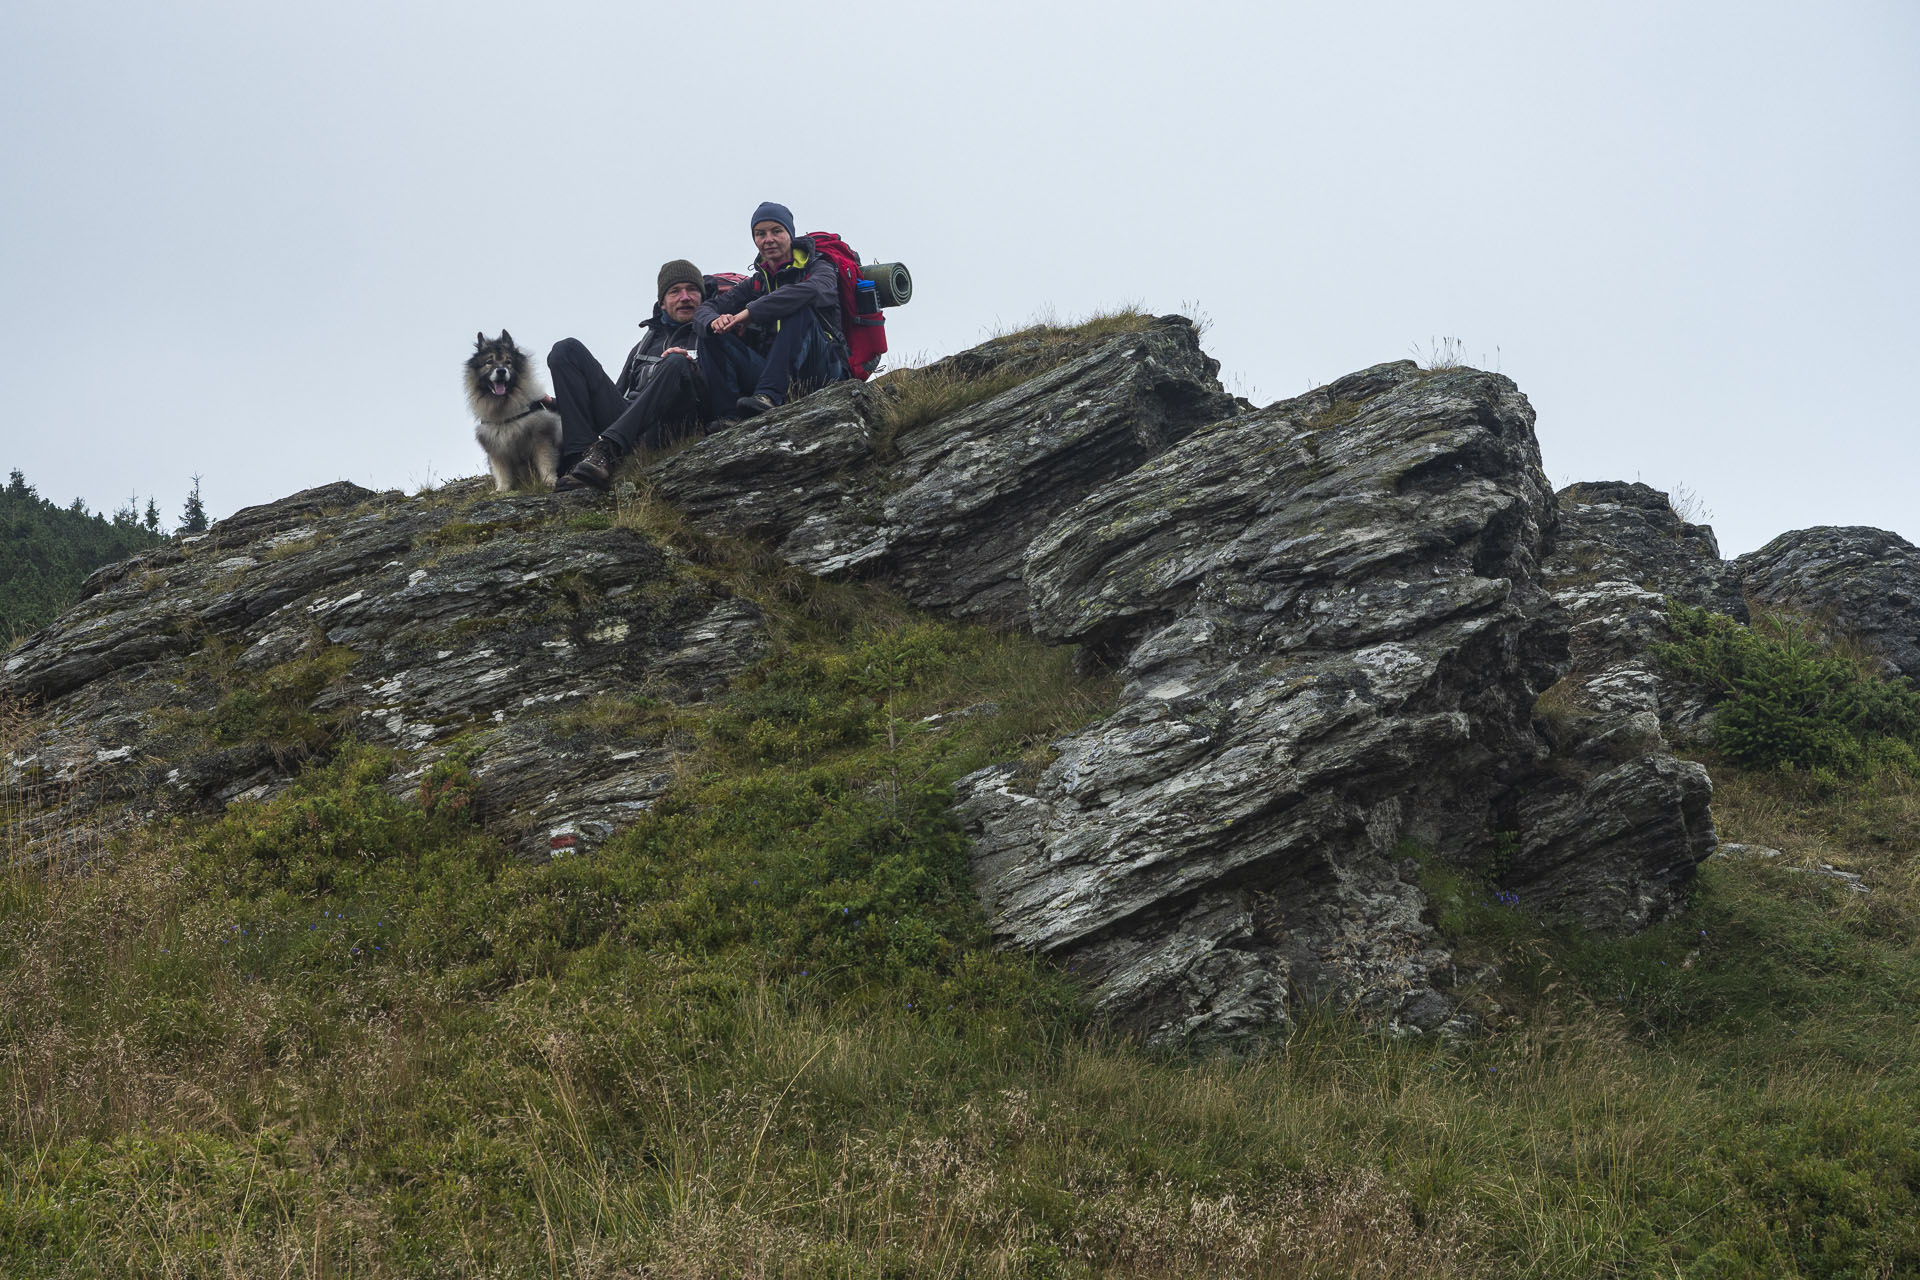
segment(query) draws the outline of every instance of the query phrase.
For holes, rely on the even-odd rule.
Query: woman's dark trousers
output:
[[[779,405],[793,396],[846,376],[829,338],[811,307],[783,319],[779,329],[761,351],[739,336],[739,329],[722,334],[705,333],[700,336],[700,356],[708,385],[710,410],[715,418],[737,417],[736,400],[747,395],[763,395]]]

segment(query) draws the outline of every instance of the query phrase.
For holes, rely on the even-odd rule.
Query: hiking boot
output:
[[[740,397],[735,406],[744,417],[756,417],[778,406],[779,402],[764,394],[754,394]]]
[[[620,460],[620,456],[611,443],[603,437],[594,441],[584,455],[556,484],[556,492],[567,492],[587,488],[603,492],[610,488],[611,480]]]

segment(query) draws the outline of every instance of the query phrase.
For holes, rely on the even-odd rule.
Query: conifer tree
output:
[[[192,475],[193,487],[184,505],[182,521],[177,531],[180,534],[195,534],[204,533],[209,525],[201,496],[200,487],[201,475]]]

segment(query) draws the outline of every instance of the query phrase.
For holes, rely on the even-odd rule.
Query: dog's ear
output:
[[[501,332],[499,341],[504,345],[511,347],[515,345],[512,340],[510,334],[504,328]]]
[[[476,350],[484,348],[486,341],[483,331],[476,333]]]

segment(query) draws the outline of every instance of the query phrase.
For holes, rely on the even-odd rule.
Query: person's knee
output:
[[[554,344],[547,355],[547,363],[550,369],[557,364],[568,365],[578,365],[592,357],[580,340],[569,337]]]

